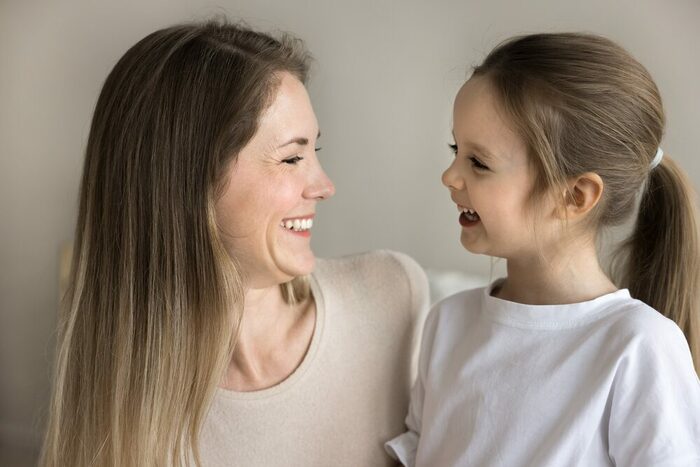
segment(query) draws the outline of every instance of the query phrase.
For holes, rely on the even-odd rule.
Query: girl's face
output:
[[[526,144],[512,129],[498,104],[497,98],[488,80],[483,77],[473,77],[462,86],[455,100],[453,114],[453,133],[455,140],[455,158],[442,176],[442,182],[450,191],[452,199],[458,207],[461,229],[461,243],[470,252],[512,259],[525,255],[529,256],[537,251],[536,240],[543,240],[534,236],[533,225],[545,219],[535,219],[529,202],[534,180],[534,170],[529,166]],[[544,225],[538,223],[537,233],[545,232]]]
[[[229,253],[237,260],[247,279],[249,288],[262,288],[288,281],[297,276],[306,275],[313,271],[315,259],[310,247],[310,224],[314,218],[317,202],[334,195],[334,186],[321,167],[316,155],[315,145],[319,132],[318,124],[304,85],[290,74],[284,73],[273,103],[261,116],[257,132],[227,169],[228,186],[216,205],[217,220]]]

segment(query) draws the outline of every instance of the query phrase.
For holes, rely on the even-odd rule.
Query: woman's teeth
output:
[[[310,229],[313,225],[313,219],[297,219],[293,220],[288,220],[280,222],[280,226],[288,230],[299,231],[305,231]]]

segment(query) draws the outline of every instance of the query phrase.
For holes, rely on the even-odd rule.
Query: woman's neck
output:
[[[571,242],[528,257],[508,259],[507,266],[507,279],[493,294],[499,298],[519,303],[537,305],[567,304],[587,301],[618,290],[601,268],[593,238],[576,242]]]
[[[228,389],[240,391],[250,391],[263,389],[276,385],[288,377],[300,364],[309,346],[315,325],[315,308],[311,299],[296,305],[285,303],[278,285],[264,289],[249,289],[246,293],[240,331],[223,386]]]

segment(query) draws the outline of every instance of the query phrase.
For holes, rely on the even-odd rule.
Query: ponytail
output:
[[[629,255],[623,281],[633,297],[646,303],[677,323],[688,340],[696,372],[700,375],[700,250],[698,230],[698,215],[695,200],[695,193],[684,173],[673,160],[666,155],[661,164],[652,170],[642,197],[634,231],[623,247]]]

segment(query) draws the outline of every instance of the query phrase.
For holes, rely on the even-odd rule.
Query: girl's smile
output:
[[[470,227],[474,226],[478,224],[480,220],[478,213],[473,209],[458,205],[458,211],[460,212],[459,221],[460,225],[464,227]]]

